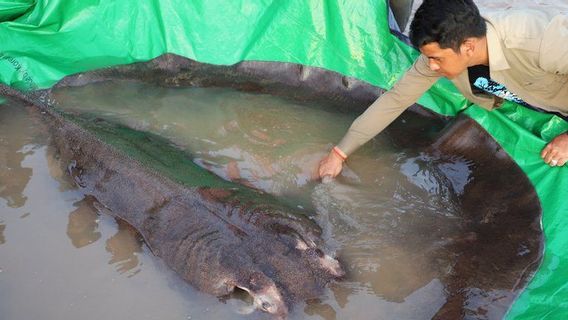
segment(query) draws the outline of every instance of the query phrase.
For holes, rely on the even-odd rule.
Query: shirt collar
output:
[[[494,27],[490,22],[486,20],[487,31],[486,35],[488,51],[488,57],[489,61],[490,71],[500,71],[511,68],[510,67],[504,55],[500,39],[498,35],[497,31]]]

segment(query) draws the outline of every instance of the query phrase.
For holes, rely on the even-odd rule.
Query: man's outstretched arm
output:
[[[361,115],[355,120],[339,144],[331,150],[328,156],[321,160],[318,172],[321,177],[328,176],[335,177],[341,172],[343,164],[347,157],[357,149],[378,134],[403,112],[407,108],[414,103],[439,79],[440,75],[433,71],[428,66],[428,62],[426,57],[421,55],[414,64],[393,87],[393,88],[380,97]]]

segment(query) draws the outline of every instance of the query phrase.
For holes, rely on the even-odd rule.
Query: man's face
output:
[[[450,48],[441,49],[437,42],[432,42],[420,47],[421,53],[427,57],[430,69],[449,79],[453,79],[454,78],[467,69],[469,63],[470,55],[467,49],[464,45],[460,46],[460,52],[459,54]]]

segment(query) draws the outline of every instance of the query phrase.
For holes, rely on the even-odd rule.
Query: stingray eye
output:
[[[263,301],[261,306],[263,310],[268,311],[269,311],[269,310],[272,306],[269,302]]]

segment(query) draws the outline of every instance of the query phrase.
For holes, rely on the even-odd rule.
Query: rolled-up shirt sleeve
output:
[[[393,121],[406,109],[415,102],[438,80],[440,76],[429,68],[427,58],[421,54],[414,64],[390,90],[381,96],[372,104],[352,124],[346,134],[337,146],[347,155],[351,154],[362,145],[367,142],[379,133]]]

